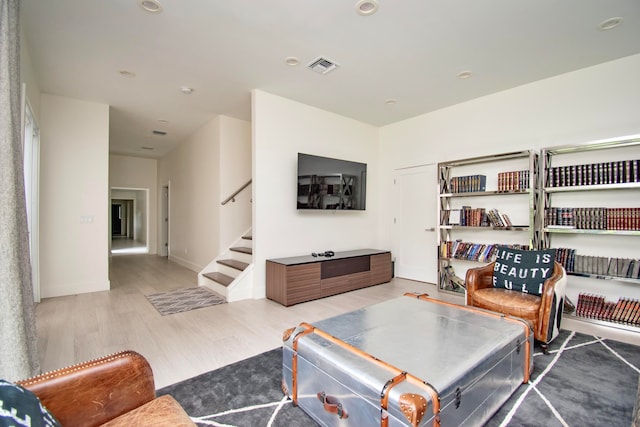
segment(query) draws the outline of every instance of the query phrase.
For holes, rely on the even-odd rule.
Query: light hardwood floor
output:
[[[132,349],[141,353],[151,362],[158,388],[180,381],[280,346],[283,331],[302,322],[313,322],[402,295],[406,292],[418,292],[462,304],[463,298],[444,293],[436,294],[435,285],[396,278],[389,283],[288,307],[266,299],[240,301],[162,317],[147,300],[144,295],[197,285],[196,273],[157,255],[128,255],[110,257],[110,291],[44,299],[36,308],[39,354],[43,371],[48,371],[125,349]],[[563,319],[563,328],[640,345],[640,334],[622,332],[613,328],[595,328],[587,323]]]
[[[402,295],[406,292],[425,292],[435,296],[435,286],[426,283],[395,279],[388,283],[310,302],[287,307],[266,299],[240,301],[162,317],[147,300],[144,295],[197,285],[197,274],[164,258],[152,255],[111,256],[110,265],[111,291],[44,299],[37,307],[38,344],[42,370],[48,371],[125,349],[132,349],[141,353],[150,361],[159,388],[280,346],[283,331],[302,322],[312,322]]]

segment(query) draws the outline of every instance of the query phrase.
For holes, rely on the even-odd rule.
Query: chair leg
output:
[[[547,355],[549,354],[548,347],[549,345],[546,343],[540,343],[540,347],[542,348],[543,354]]]

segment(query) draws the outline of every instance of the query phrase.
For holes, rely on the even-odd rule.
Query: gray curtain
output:
[[[23,171],[23,157],[21,131],[21,112],[19,58],[19,0],[0,0],[0,377],[11,381],[26,378],[38,372],[39,368],[38,360],[33,297],[29,251]]]

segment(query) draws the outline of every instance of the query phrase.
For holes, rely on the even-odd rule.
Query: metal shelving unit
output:
[[[639,241],[630,245],[627,239],[640,236],[640,229],[593,229],[546,225],[547,210],[571,203],[576,204],[583,208],[591,203],[606,209],[619,207],[635,203],[635,207],[640,207],[640,182],[628,182],[627,167],[619,170],[617,164],[621,162],[631,162],[640,159],[640,135],[616,138],[575,145],[570,145],[546,148],[541,151],[540,176],[543,180],[540,190],[540,209],[538,213],[542,237],[541,242],[543,248],[562,246],[556,240],[584,245],[582,250],[590,250],[589,256],[640,259],[640,251],[629,251],[629,247],[638,247]],[[591,272],[575,271],[568,270],[568,288],[573,292],[596,294],[599,289],[606,299],[616,303],[615,298],[637,299],[640,292],[640,279],[606,274],[595,274]],[[588,323],[640,333],[640,324],[599,319],[597,313],[587,317],[574,314],[568,317]],[[555,166],[556,174],[561,167],[568,167],[570,172],[577,171],[580,176],[565,177],[565,185],[560,185],[556,182],[551,182],[552,170]],[[611,164],[609,168],[604,165],[605,182],[597,182],[591,174],[585,180],[585,171],[596,173],[594,165]],[[599,244],[594,244],[593,238],[602,239]],[[590,154],[590,163],[585,164],[585,158]],[[638,163],[631,163],[631,171]],[[597,286],[597,281],[603,281],[601,286]],[[637,179],[637,175],[632,175],[630,179]],[[564,197],[567,201],[555,201]],[[614,290],[621,292],[613,296]]]
[[[486,238],[490,234],[497,244],[512,244],[513,233],[518,233],[522,241],[522,233],[526,233],[525,238],[530,248],[538,248],[541,244],[536,212],[539,198],[537,191],[539,183],[538,176],[538,155],[533,149],[443,162],[438,164],[439,183],[438,208],[437,216],[440,220],[438,238],[438,291],[464,293],[463,279],[454,275],[453,270],[454,264],[467,268],[478,261],[443,256],[441,249],[443,242],[452,242],[460,234],[465,233],[469,238],[471,233],[477,237],[482,235]],[[506,196],[519,208],[528,211],[525,215],[527,219],[527,224],[516,224],[504,227],[488,226],[468,226],[452,225],[443,222],[443,212],[452,210],[456,200],[462,199],[469,202],[476,201],[485,205],[494,203],[497,207]],[[528,171],[527,189],[509,189],[503,191],[489,186],[491,180],[487,177],[487,191],[452,192],[451,180],[458,170],[474,170],[480,173],[490,170],[497,171],[495,177],[500,172],[514,171],[514,165],[520,171]]]

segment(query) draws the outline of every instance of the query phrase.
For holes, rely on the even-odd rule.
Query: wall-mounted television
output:
[[[304,210],[366,210],[366,188],[367,164],[357,162],[302,153],[298,153],[297,173],[297,209]]]

